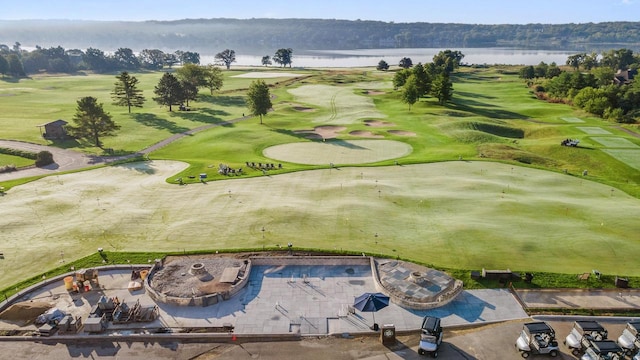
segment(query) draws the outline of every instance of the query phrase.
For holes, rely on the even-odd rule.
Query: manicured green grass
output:
[[[3,130],[2,138],[27,141],[42,144],[49,144],[41,136],[37,126],[60,118],[71,123],[76,109],[76,101],[85,96],[94,96],[112,116],[115,122],[121,126],[118,136],[104,138],[104,147],[113,149],[118,153],[134,152],[151,145],[174,134],[208,124],[212,124],[240,117],[247,112],[242,91],[247,88],[253,79],[234,77],[249,70],[240,70],[224,71],[224,86],[220,93],[211,96],[208,90],[202,88],[200,100],[189,104],[193,111],[180,113],[175,107],[173,112],[169,112],[168,108],[160,106],[151,99],[155,96],[153,90],[163,73],[157,72],[131,73],[139,80],[139,86],[147,100],[143,108],[133,108],[130,115],[125,108],[112,105],[111,92],[116,81],[115,74],[86,74],[53,76],[37,75],[30,78],[14,81],[7,79],[0,81],[0,106],[3,110],[0,114],[0,126]],[[73,147],[89,153],[100,153],[100,149],[95,148],[89,144],[70,142],[63,147]],[[289,77],[264,79],[269,84],[289,81]]]
[[[561,104],[550,104],[536,99],[517,76],[500,69],[465,70],[454,76],[454,100],[442,107],[432,98],[422,99],[409,110],[390,85],[391,73],[359,70],[305,71],[301,79],[271,78],[274,109],[260,126],[257,117],[231,124],[222,123],[245,114],[244,91],[252,79],[231,77],[246,70],[226,72],[225,91],[190,104],[195,111],[171,113],[151,103],[129,115],[121,108],[107,108],[123,127],[118,137],[105,139],[105,146],[124,152],[136,151],[171,135],[206,124],[222,125],[184,138],[150,154],[152,160],[184,160],[188,165],[172,165],[165,169],[144,164],[127,165],[46,179],[13,188],[3,202],[13,201],[13,193],[25,197],[0,216],[3,227],[12,231],[3,245],[8,258],[0,262],[2,285],[43,268],[55,267],[60,248],[71,259],[94,253],[97,242],[114,251],[181,251],[271,247],[289,242],[305,248],[374,253],[413,260],[448,269],[508,268],[543,273],[565,273],[573,276],[597,266],[602,272],[626,275],[640,275],[635,259],[639,256],[637,209],[640,196],[640,171],[604,152],[612,150],[592,141],[580,127],[599,127],[620,138],[636,141],[615,126]],[[280,162],[262,153],[271,146],[315,142],[294,131],[327,124],[346,126],[338,140],[360,140],[349,132],[362,129],[409,145],[413,152],[397,160],[401,166],[394,165],[394,159],[330,170],[326,164],[310,165],[282,161],[283,168],[267,173],[246,169],[245,162]],[[0,102],[17,97],[34,108],[32,124],[44,123],[54,117],[47,109],[73,114],[74,98],[97,92],[107,107],[114,75],[87,75],[83,83],[80,77],[25,80],[23,84],[0,83],[0,91],[16,93],[0,98]],[[9,137],[43,143],[36,128],[28,126],[11,129]],[[161,73],[139,74],[148,98]],[[245,175],[228,177],[217,174],[219,164],[245,168]],[[25,108],[17,106],[0,115],[0,125],[7,124]],[[581,147],[574,148],[559,146],[564,138],[579,138]],[[364,120],[381,120],[390,123],[381,127],[366,127]],[[411,131],[417,136],[392,135],[389,130]],[[208,184],[197,184],[201,174],[206,172]],[[175,179],[181,176],[188,185],[178,186]],[[581,123],[566,122],[563,118],[581,118]],[[42,95],[54,89],[61,90],[51,97]],[[300,111],[299,106],[314,108],[312,112]],[[372,96],[367,89],[384,92]],[[455,161],[428,165],[424,163]]]
[[[0,154],[0,167],[8,165],[13,165],[17,167],[22,167],[27,166],[34,165],[35,161],[34,160],[21,157],[17,156],[8,155],[4,154]]]

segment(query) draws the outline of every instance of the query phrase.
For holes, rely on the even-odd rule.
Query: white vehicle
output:
[[[430,353],[435,359],[438,355],[438,350],[439,346],[442,342],[443,336],[443,330],[440,323],[440,319],[436,317],[425,316],[423,320],[422,325],[421,337],[418,349],[418,355],[424,355]]]
[[[640,321],[636,321],[632,322],[628,322],[625,328],[622,333],[618,339],[618,343],[625,351],[627,355],[631,356],[636,350],[640,349]]]
[[[522,357],[527,358],[532,354],[547,354],[553,357],[557,356],[559,352],[558,343],[555,338],[555,330],[545,322],[533,322],[524,324],[522,331],[516,342],[516,348],[519,350]]]
[[[611,340],[605,340],[601,341],[590,341],[589,347],[587,347],[585,352],[581,358],[581,360],[623,360],[625,357],[625,352],[615,341]]]
[[[574,356],[578,356],[589,347],[592,340],[599,341],[606,340],[608,335],[608,331],[596,321],[588,320],[574,321],[574,326],[571,331],[564,340],[564,344],[569,348]]]

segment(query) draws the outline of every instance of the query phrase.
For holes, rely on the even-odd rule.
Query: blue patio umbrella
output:
[[[381,293],[365,293],[355,298],[353,307],[363,312],[372,312],[374,326],[375,328],[375,317],[374,313],[383,308],[389,305],[389,297]]]

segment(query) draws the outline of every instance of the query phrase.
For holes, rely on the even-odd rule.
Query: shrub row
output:
[[[0,167],[0,173],[6,173],[10,172],[15,171],[17,170],[16,166],[12,164],[9,165],[1,166]]]
[[[10,155],[15,156],[36,160],[37,156],[37,153],[30,152],[28,151],[18,150],[14,149],[0,148],[0,154]]]

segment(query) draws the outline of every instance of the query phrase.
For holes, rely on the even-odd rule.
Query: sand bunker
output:
[[[293,133],[300,134],[306,134],[305,138],[314,139],[312,140],[332,139],[336,138],[339,132],[343,131],[347,128],[343,126],[324,125],[326,126],[320,126],[316,127],[312,130],[298,130]]]
[[[374,90],[368,90],[366,93],[369,95],[381,95],[386,93],[384,91]]]
[[[400,130],[390,130],[387,132],[394,135],[403,136],[416,136],[416,133],[408,131]]]
[[[267,157],[283,161],[302,164],[319,165],[332,163],[341,165],[350,164],[372,163],[380,161],[399,158],[410,154],[413,150],[411,146],[403,142],[388,140],[341,140],[336,139],[324,142],[307,142],[284,144],[274,146],[264,149],[263,154]]]
[[[268,78],[291,77],[303,76],[302,75],[302,74],[283,72],[250,72],[242,74],[233,76],[231,77],[242,78],[252,78],[257,79]]]
[[[353,136],[365,137],[370,138],[382,138],[385,136],[375,134],[370,131],[357,130],[355,131],[351,131],[349,134]]]
[[[365,120],[364,123],[366,126],[375,127],[394,126],[396,124],[389,122],[377,120]]]

